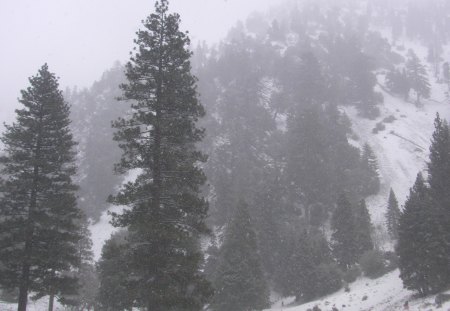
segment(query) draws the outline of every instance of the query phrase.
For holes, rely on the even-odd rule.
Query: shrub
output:
[[[375,127],[372,131],[375,135],[376,134],[381,131],[385,130],[386,127],[385,126],[382,122],[378,122],[380,123],[377,123]]]
[[[359,263],[360,263],[361,268],[364,273],[364,275],[370,278],[377,278],[386,273],[386,268],[382,252],[375,250],[371,250],[364,253],[361,258]]]
[[[396,120],[397,120],[395,116],[391,115],[389,116],[384,118],[383,121],[385,123],[392,123]]]

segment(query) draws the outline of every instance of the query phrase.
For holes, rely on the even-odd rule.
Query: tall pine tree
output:
[[[400,214],[400,210],[399,208],[397,199],[394,192],[391,187],[390,191],[386,215],[386,224],[388,232],[390,236],[393,240],[398,240],[398,230]]]
[[[24,108],[16,110],[17,116],[16,122],[8,126],[1,139],[5,148],[5,154],[1,159],[5,181],[2,185],[0,203],[0,246],[1,286],[8,289],[19,288],[18,311],[26,311],[28,294],[31,290],[38,296],[50,295],[49,311],[53,309],[53,297],[76,293],[77,279],[69,272],[81,264],[77,255],[77,246],[81,238],[80,229],[81,212],[77,207],[75,192],[77,188],[72,179],[76,172],[75,161],[74,142],[69,127],[69,107],[65,102],[61,92],[58,88],[58,80],[45,63],[40,69],[37,74],[29,79],[30,86],[21,92],[20,102]]]
[[[179,28],[180,15],[168,13],[168,0],[162,0],[155,3],[155,11],[143,23],[144,29],[137,32],[137,51],[126,66],[127,83],[121,86],[124,100],[133,100],[129,116],[114,123],[117,130],[115,137],[123,151],[121,162],[116,167],[118,172],[136,171],[138,175],[136,179],[123,186],[120,192],[110,200],[117,205],[126,205],[131,208],[114,217],[114,226],[128,227],[130,248],[127,259],[130,267],[130,277],[136,284],[136,306],[145,307],[149,310],[166,310],[176,308],[187,310],[201,310],[211,293],[209,284],[198,269],[203,258],[199,243],[199,235],[208,232],[205,222],[208,206],[206,200],[200,196],[200,188],[205,182],[205,176],[198,165],[207,159],[195,146],[204,137],[204,131],[196,126],[198,119],[204,115],[204,110],[198,99],[196,88],[196,79],[191,73],[189,39]]]
[[[420,97],[429,98],[430,94],[430,85],[427,74],[425,66],[420,62],[420,60],[414,52],[411,49],[409,52],[409,56],[408,60],[406,64],[406,70],[409,82],[412,89],[416,92],[417,98],[417,103],[420,104]]]
[[[345,270],[347,269],[358,261],[358,246],[356,238],[355,223],[355,218],[352,206],[345,194],[341,194],[338,200],[336,209],[332,215],[331,224],[333,232],[332,235],[332,245],[333,253],[340,267]]]
[[[264,277],[263,273],[257,245],[256,235],[252,225],[247,205],[242,199],[237,205],[235,214],[228,226],[226,230],[224,241],[220,251],[219,261],[214,284],[216,292],[211,306],[214,311],[226,311],[233,310],[237,311],[256,310],[261,310],[269,306],[269,292]]]
[[[437,239],[433,232],[438,227],[438,222],[433,207],[436,203],[430,194],[430,190],[426,185],[422,175],[419,173],[414,185],[411,189],[400,218],[399,227],[399,238],[397,248],[397,252],[399,256],[400,277],[405,287],[412,290],[417,290],[421,295],[425,295],[435,292],[445,286],[446,278],[445,272],[448,267],[448,258],[442,255],[444,250],[441,247],[440,238]]]
[[[358,259],[367,251],[375,249],[374,247],[371,235],[372,225],[369,212],[366,205],[365,200],[361,200],[359,204],[355,209],[355,236],[356,240],[357,248]]]
[[[447,257],[447,263],[441,273],[447,277],[447,282],[450,282],[450,190],[450,132],[446,120],[442,120],[438,113],[434,122],[435,130],[432,136],[430,151],[430,160],[428,163],[428,182],[430,187],[430,191],[435,203],[433,206],[433,213],[436,219],[436,226],[430,228],[430,233],[434,241],[442,252],[439,254],[443,259]]]

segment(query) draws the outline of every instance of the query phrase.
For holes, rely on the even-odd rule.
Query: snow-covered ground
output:
[[[356,116],[355,108],[345,110],[353,122],[353,129],[359,138],[356,143],[361,144],[368,142],[374,150],[378,159],[381,182],[381,190],[379,194],[369,197],[367,201],[374,224],[383,223],[390,187],[395,191],[399,204],[403,204],[416,177],[419,172],[426,173],[426,164],[428,157],[431,136],[434,130],[434,120],[438,111],[442,118],[448,118],[450,114],[450,102],[446,103],[442,97],[431,100],[422,100],[423,105],[419,107],[412,103],[403,101],[402,99],[382,91],[385,101],[381,107],[381,116],[375,120],[362,119]],[[371,132],[380,121],[386,128],[376,133]],[[382,122],[387,117],[395,117],[392,122]],[[442,85],[437,85],[435,89],[442,87]]]
[[[33,301],[29,300],[27,306],[27,311],[44,311],[48,310],[48,297],[45,297],[37,301]],[[16,311],[17,309],[17,303],[12,304],[6,303],[0,301],[0,311]],[[66,311],[67,309],[62,306],[56,301],[55,300],[54,311]]]
[[[426,311],[431,310],[436,310],[435,300],[435,296],[431,296],[426,298],[415,298],[414,293],[403,288],[402,283],[400,279],[398,270],[396,270],[376,279],[360,278],[349,285],[350,291],[346,292],[342,289],[335,293],[312,302],[296,306],[293,298],[289,298],[277,301],[269,310],[276,311],[306,311],[317,305],[323,311],[331,311],[334,305],[338,310],[353,311],[381,311],[404,310],[403,305],[407,300],[409,303],[409,310],[422,310]],[[450,310],[450,302],[446,302],[439,310]]]

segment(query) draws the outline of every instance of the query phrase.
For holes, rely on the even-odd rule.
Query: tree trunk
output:
[[[29,273],[30,267],[28,261],[29,260],[25,260],[22,266],[22,272],[19,289],[18,310],[19,311],[26,311],[27,305],[28,296],[29,280]],[[25,250],[29,249],[29,245],[28,240],[25,245]]]
[[[28,211],[28,218],[26,222],[25,235],[25,242],[23,259],[22,266],[21,276],[19,288],[19,292],[18,311],[26,311],[27,305],[29,285],[30,269],[30,259],[32,251],[32,243],[34,232],[34,211],[36,207],[37,201],[37,188],[39,173],[39,167],[36,165],[34,165],[33,172],[33,185],[30,198],[30,203]],[[41,142],[41,131],[39,128],[37,136],[37,143],[34,157],[36,161],[40,158]],[[42,115],[39,120],[42,124]]]
[[[54,301],[54,294],[50,294],[49,300],[48,311],[53,311]]]

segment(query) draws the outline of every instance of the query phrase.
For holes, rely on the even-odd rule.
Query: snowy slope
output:
[[[270,310],[285,311],[306,311],[317,305],[323,311],[331,311],[334,305],[338,310],[353,311],[381,311],[404,310],[403,306],[406,300],[409,302],[410,310],[436,310],[435,301],[435,296],[422,299],[416,299],[413,292],[404,289],[397,270],[377,279],[361,278],[349,285],[350,291],[346,292],[342,289],[335,293],[315,301],[298,306],[295,306],[292,298],[277,301]],[[442,310],[449,310],[450,306],[450,301],[442,305]],[[283,301],[284,307],[282,305]]]
[[[375,120],[370,120],[358,118],[354,109],[347,109],[348,114],[352,120],[354,132],[360,137],[357,143],[362,144],[368,142],[373,148],[379,160],[381,184],[381,192],[369,198],[367,202],[372,214],[372,219],[375,224],[383,222],[389,189],[392,187],[396,194],[400,204],[403,204],[414,181],[419,171],[425,172],[426,164],[428,157],[431,136],[434,130],[433,120],[438,112],[444,119],[450,117],[450,104],[441,99],[437,102],[433,100],[423,100],[423,107],[418,107],[412,103],[406,102],[383,91],[385,101],[381,107],[381,116]],[[377,133],[371,132],[380,121],[384,124],[385,129]],[[384,119],[392,116],[396,119],[391,122],[383,122]]]
[[[450,100],[445,93],[449,91],[447,84],[437,84],[431,72],[429,73],[432,90],[430,99],[422,101],[422,106],[416,106],[413,102],[414,94],[410,103],[401,98],[387,92],[384,86],[384,75],[378,75],[379,86],[377,90],[383,94],[384,102],[380,107],[381,115],[374,120],[360,118],[354,108],[342,108],[351,119],[355,138],[351,143],[359,147],[367,142],[374,150],[378,159],[381,188],[380,193],[367,199],[367,203],[375,229],[376,244],[383,249],[393,249],[385,232],[385,216],[390,187],[396,193],[399,204],[403,205],[409,193],[409,189],[413,184],[418,172],[426,173],[426,164],[428,160],[431,136],[434,130],[434,120],[438,112],[443,119],[450,120]],[[347,293],[342,289],[334,294],[300,306],[288,306],[293,302],[293,298],[281,299],[275,302],[271,310],[305,311],[313,308],[316,304],[323,311],[331,310],[334,304],[339,310],[354,311],[371,310],[375,311],[404,310],[403,305],[405,301],[409,301],[410,310],[437,310],[434,304],[435,296],[424,298],[414,298],[414,292],[404,289],[397,270],[375,280],[361,278],[350,285],[351,292]],[[417,46],[410,42],[409,47],[413,48],[425,65],[425,51],[423,47]],[[374,134],[373,130],[380,122],[386,128]],[[450,310],[450,302],[446,302],[440,310]],[[450,48],[445,53],[446,59],[450,58]],[[363,300],[364,295],[368,298]]]

